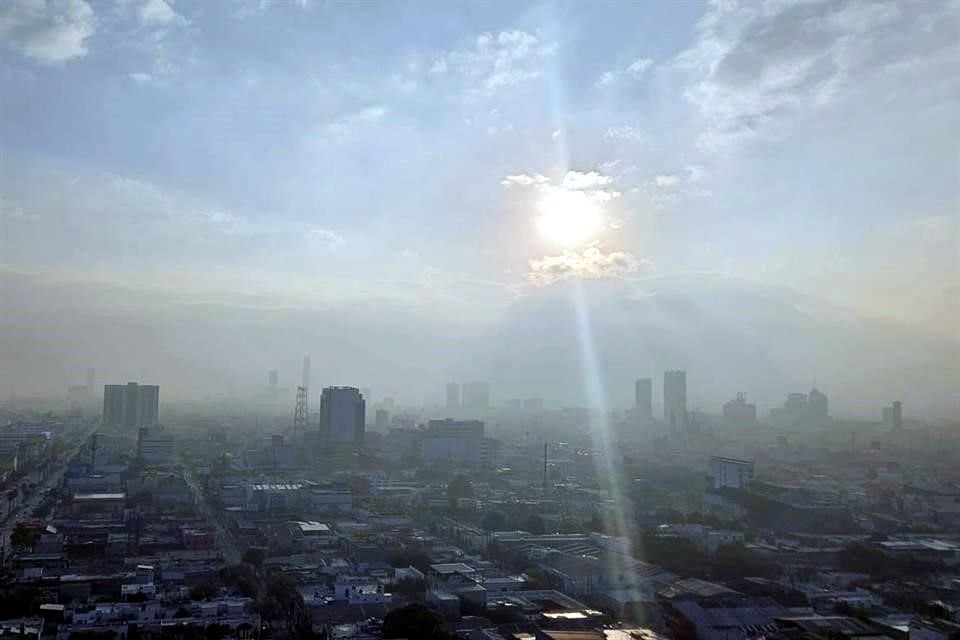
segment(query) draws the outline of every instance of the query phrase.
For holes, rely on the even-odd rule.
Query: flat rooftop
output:
[[[475,573],[475,569],[464,563],[442,563],[440,564],[435,564],[431,565],[431,568],[434,572],[446,575],[446,574],[467,573]]]
[[[113,492],[109,493],[105,492],[97,492],[95,493],[75,493],[73,499],[75,501],[99,501],[122,500],[126,499],[126,492]]]
[[[332,530],[329,525],[315,521],[299,521],[296,523],[300,531],[305,535],[317,534],[328,533]]]
[[[253,491],[296,491],[302,489],[305,485],[298,483],[258,483],[250,485]]]

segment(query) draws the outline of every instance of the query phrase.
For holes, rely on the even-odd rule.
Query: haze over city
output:
[[[706,0],[459,2],[424,0],[0,0],[0,640],[960,640],[960,0]]]
[[[865,416],[894,394],[909,399],[918,413],[942,418],[958,410],[958,158],[953,131],[958,123],[957,14],[951,3],[821,3],[773,7],[654,3],[613,5],[566,3],[465,5],[412,17],[410,3],[95,3],[71,2],[12,2],[0,8],[4,117],[0,123],[4,313],[0,394],[57,394],[93,366],[113,380],[148,379],[163,383],[169,398],[241,397],[262,386],[266,370],[278,368],[292,385],[302,353],[313,353],[317,379],[362,384],[412,402],[435,402],[445,379],[488,379],[498,396],[539,394],[555,404],[586,404],[570,303],[572,281],[583,282],[609,403],[626,407],[632,377],[680,366],[690,369],[692,396],[706,406],[746,389],[764,406],[776,406],[787,391],[816,383],[833,391],[840,412]],[[558,206],[576,218],[587,210],[585,227],[550,233],[537,220]]]

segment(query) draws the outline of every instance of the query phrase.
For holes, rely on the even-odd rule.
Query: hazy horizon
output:
[[[740,390],[766,410],[794,391],[825,390],[836,415],[878,417],[881,407],[899,398],[912,418],[956,419],[960,412],[960,152],[960,7],[955,3],[495,3],[444,5],[414,11],[409,3],[248,2],[194,3],[153,0],[109,2],[19,0],[0,6],[0,295],[0,396],[63,393],[95,366],[98,384],[136,380],[161,385],[161,400],[246,395],[264,387],[268,370],[278,369],[284,388],[297,384],[302,355],[313,356],[313,387],[348,383],[413,403],[441,402],[445,381],[487,380],[497,400],[538,395],[554,406],[590,406],[589,375],[610,407],[630,406],[633,378],[652,376],[657,397],[664,368],[687,369],[691,405],[713,414]],[[585,342],[600,366],[588,375]]]

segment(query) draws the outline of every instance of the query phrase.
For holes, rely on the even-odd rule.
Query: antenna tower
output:
[[[302,434],[306,429],[308,412],[307,387],[303,386],[298,386],[297,391],[294,421],[294,434]]]

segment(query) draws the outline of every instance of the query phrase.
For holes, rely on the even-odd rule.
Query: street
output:
[[[196,479],[191,468],[182,461],[183,476],[193,494],[195,505],[199,516],[213,527],[218,547],[226,561],[230,564],[235,564],[241,562],[241,554],[238,550],[230,534],[224,526],[220,514],[214,512],[208,502],[205,494]]]
[[[96,425],[94,425],[72,444],[64,453],[56,470],[49,473],[45,479],[38,483],[36,489],[32,491],[11,511],[4,516],[0,530],[0,547],[5,551],[9,547],[10,537],[18,521],[32,519],[32,511],[39,505],[47,491],[61,484],[67,465],[77,454],[90,437],[96,430]]]

